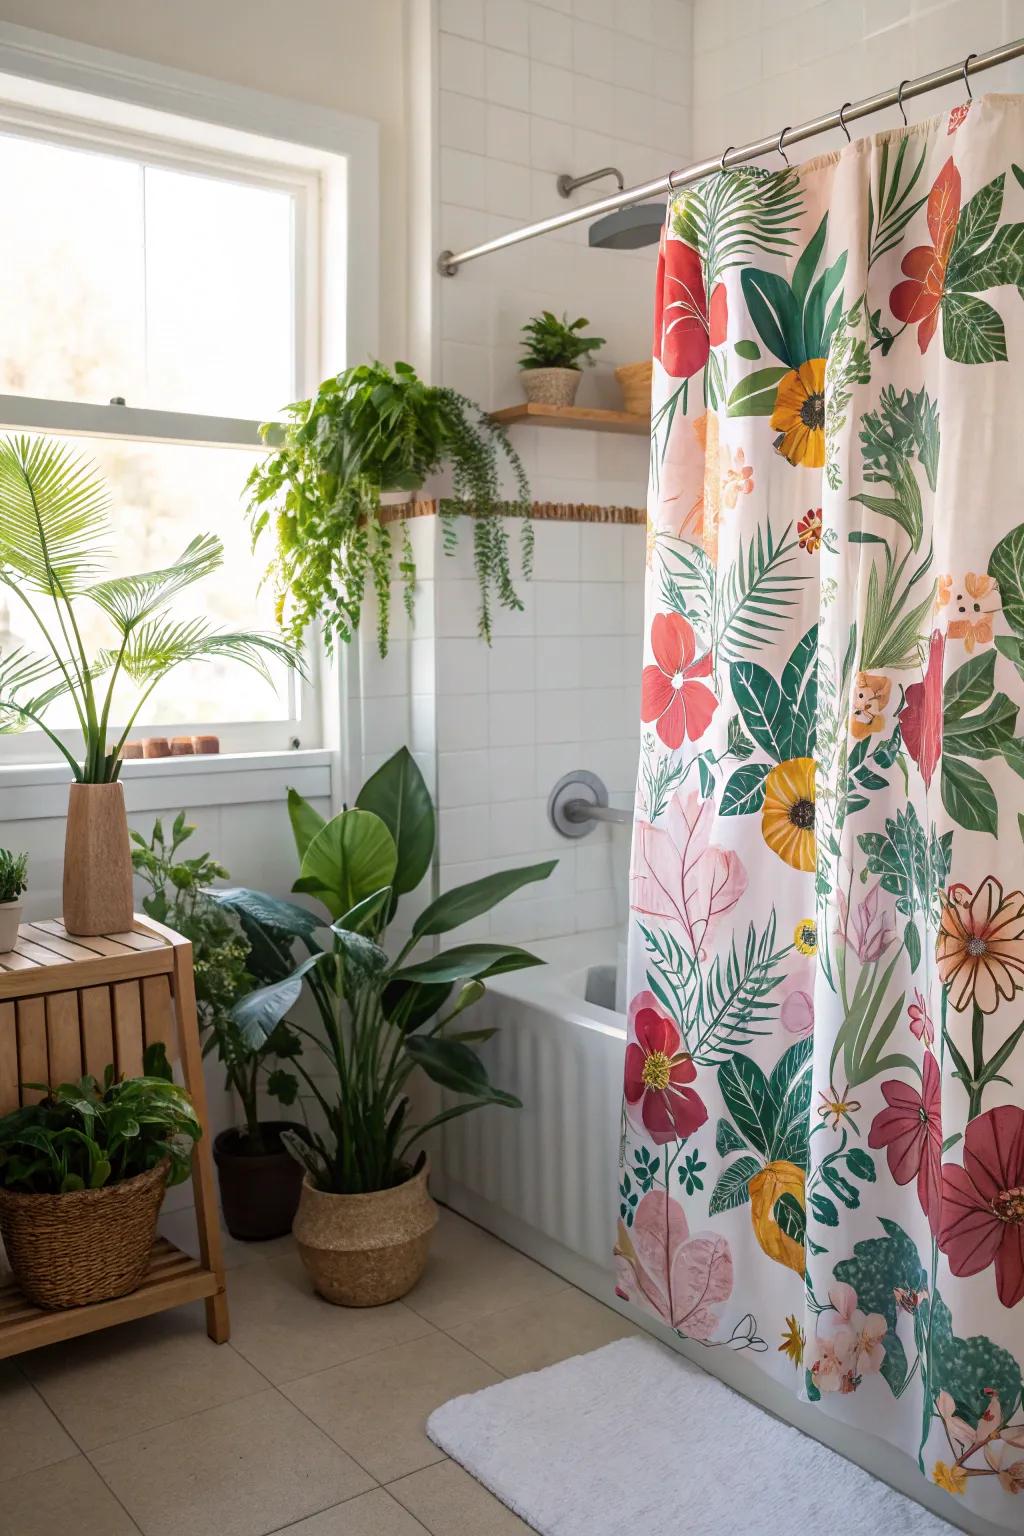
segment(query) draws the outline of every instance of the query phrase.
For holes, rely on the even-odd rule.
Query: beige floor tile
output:
[[[293,1380],[432,1332],[431,1325],[399,1302],[379,1308],[351,1309],[331,1305],[315,1294],[296,1253],[234,1270],[227,1281],[233,1345],[244,1358],[275,1383]]]
[[[129,1517],[85,1457],[76,1456],[40,1471],[29,1472],[0,1483],[0,1536],[138,1536],[138,1527]]]
[[[516,1250],[452,1212],[442,1209],[428,1268],[422,1280],[405,1299],[405,1304],[439,1328],[448,1329],[478,1316],[546,1298],[566,1288],[566,1282]]]
[[[266,1380],[229,1345],[217,1346],[207,1337],[202,1306],[178,1309],[26,1354],[22,1368],[81,1449],[90,1450],[119,1439],[266,1389]]]
[[[437,1333],[286,1385],[281,1390],[381,1482],[387,1482],[441,1459],[443,1454],[425,1437],[425,1422],[432,1410],[455,1396],[490,1385],[499,1379],[495,1372],[445,1335]]]
[[[531,1529],[462,1468],[452,1461],[443,1461],[391,1484],[388,1491],[408,1509],[433,1536],[529,1536]]]
[[[425,1528],[385,1491],[378,1489],[289,1526],[279,1536],[424,1536]]]
[[[279,1238],[261,1242],[244,1242],[233,1238],[223,1229],[222,1238],[225,1268],[232,1269],[294,1251],[294,1240],[290,1233]],[[191,1208],[160,1214],[159,1231],[187,1254],[198,1256],[199,1249],[194,1212]]]
[[[47,1406],[13,1363],[5,1362],[0,1365],[0,1479],[26,1473],[75,1455],[78,1449]]]
[[[261,1536],[368,1490],[373,1482],[339,1447],[274,1390],[210,1409],[93,1451],[90,1459],[146,1536]]]
[[[533,1371],[574,1355],[589,1352],[615,1340],[639,1332],[634,1326],[614,1312],[578,1290],[570,1288],[544,1301],[516,1307],[468,1322],[450,1330],[450,1334],[504,1375],[511,1376]]]

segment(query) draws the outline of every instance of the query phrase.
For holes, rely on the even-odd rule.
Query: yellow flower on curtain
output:
[[[776,449],[791,465],[821,468],[825,462],[825,358],[812,358],[786,374],[779,383],[770,425],[780,433],[775,442]]]
[[[767,776],[762,814],[762,835],[769,848],[791,867],[806,872],[814,871],[816,862],[815,821],[815,764],[812,758],[802,757],[784,761],[772,769]]]

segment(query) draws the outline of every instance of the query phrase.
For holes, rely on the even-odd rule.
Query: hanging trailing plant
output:
[[[445,463],[451,467],[454,496],[441,503],[446,553],[455,549],[455,516],[472,515],[475,565],[480,586],[480,634],[490,641],[493,603],[520,610],[509,564],[508,534],[500,514],[510,509],[522,516],[522,564],[529,577],[532,551],[528,484],[523,466],[505,433],[478,405],[451,389],[424,384],[409,364],[396,362],[394,370],[376,362],[351,368],[323,382],[313,398],[288,405],[284,429],[268,423],[260,431],[274,449],[250,474],[248,514],[255,544],[269,527],[276,542],[268,573],[277,593],[279,620],[286,634],[297,643],[312,620],[320,619],[329,652],[337,639],[350,642],[359,624],[368,582],[377,596],[377,643],[382,656],[388,653],[392,535],[379,513],[382,493],[414,490]],[[407,526],[403,530],[399,564],[407,611],[412,614],[416,571]],[[511,507],[501,496],[500,469],[502,456],[511,470],[517,492]]]

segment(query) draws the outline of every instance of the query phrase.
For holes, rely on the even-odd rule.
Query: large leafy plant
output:
[[[294,648],[273,635],[216,629],[204,618],[174,620],[166,612],[180,592],[217,570],[223,559],[222,542],[211,533],[195,537],[172,565],[159,570],[102,579],[111,537],[108,489],[95,463],[48,438],[17,437],[0,440],[0,582],[19,598],[40,632],[49,654],[34,654],[22,646],[0,657],[0,733],[38,726],[61,752],[77,782],[108,783],[120,777],[122,749],[143,707],[162,680],[181,663],[226,657],[252,667],[270,682],[267,659],[297,665]],[[78,759],[42,718],[51,704],[67,694],[72,699],[82,738],[82,755]],[[83,639],[79,604],[90,604],[106,615],[111,643],[90,656]],[[115,728],[115,690],[123,677],[136,686],[137,696],[120,731]]]
[[[309,625],[319,619],[328,650],[338,640],[348,643],[359,625],[368,582],[377,596],[378,650],[385,655],[389,642],[392,535],[379,513],[382,492],[414,489],[444,464],[450,465],[454,495],[442,503],[447,550],[454,548],[454,516],[460,512],[472,515],[475,564],[480,586],[480,632],[489,640],[494,598],[504,607],[521,609],[509,566],[508,535],[500,514],[509,508],[501,498],[500,457],[506,460],[518,489],[513,509],[523,516],[523,566],[528,575],[532,551],[528,485],[523,465],[504,432],[480,407],[451,389],[426,385],[408,364],[397,361],[393,370],[377,362],[354,367],[324,381],[313,398],[288,405],[285,429],[267,423],[261,430],[275,449],[248,477],[249,515],[254,544],[270,529],[275,546],[269,569],[285,634],[298,643]],[[403,523],[400,569],[405,585],[405,606],[411,617],[416,571],[407,525]]]
[[[201,1127],[186,1091],[173,1083],[162,1043],[146,1050],[144,1076],[116,1080],[113,1066],[107,1066],[101,1085],[91,1076],[52,1088],[38,1084],[25,1085],[43,1091],[43,1099],[0,1117],[0,1187],[19,1192],[60,1194],[85,1189],[96,1189],[127,1180],[170,1158],[169,1185],[181,1183],[190,1173],[192,1146],[201,1137]]]
[[[271,1032],[243,1030],[232,1015],[235,1002],[260,984],[278,977],[280,967],[261,967],[261,950],[255,949],[230,910],[214,899],[210,891],[213,880],[228,878],[229,871],[206,852],[189,858],[178,852],[195,831],[181,812],[166,835],[161,819],[156,818],[149,840],[133,829],[132,863],[136,873],[149,889],[142,903],[145,913],[186,937],[192,945],[198,1019],[204,1056],[215,1051],[225,1070],[227,1087],[237,1094],[245,1119],[245,1151],[258,1154],[273,1149],[274,1141],[259,1121],[258,1104],[260,1086],[285,1106],[295,1103],[299,1080],[278,1062],[301,1053],[301,1040],[282,1022]]]
[[[431,1128],[486,1104],[520,1107],[516,1097],[494,1086],[474,1046],[494,1031],[461,1027],[462,1015],[484,995],[488,977],[542,963],[526,950],[502,943],[473,942],[414,957],[430,941],[486,912],[524,885],[547,878],[555,861],[499,872],[441,894],[414,918],[409,936],[393,959],[383,946],[401,897],[417,889],[432,863],[436,821],[429,793],[411,755],[403,748],[365,783],[353,806],[327,822],[293,790],[288,806],[300,863],[294,889],[316,898],[327,913],[319,917],[293,905],[247,889],[216,893],[261,943],[270,942],[278,956],[288,956],[295,940],[303,942],[305,958],[288,964],[280,979],[243,997],[233,1011],[239,1028],[268,1035],[288,1016],[305,990],[315,1007],[318,1028],[290,1022],[324,1054],[335,1082],[332,1091],[298,1059],[293,1063],[319,1106],[325,1130],[312,1133],[311,1144],[285,1136],[317,1188],[335,1193],[365,1193],[398,1185],[413,1172],[416,1142]],[[459,1098],[425,1121],[412,1125],[408,1081],[417,1068]]]

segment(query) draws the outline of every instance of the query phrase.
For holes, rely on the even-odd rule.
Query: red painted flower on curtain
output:
[[[658,262],[642,747],[634,840],[617,1289],[682,1334],[749,1353],[822,1410],[896,1441],[949,1497],[1016,1531],[1024,1518],[1024,622],[1024,519],[1016,486],[1018,423],[1024,413],[1024,100],[987,97],[929,124],[797,169],[729,171],[672,198]]]

